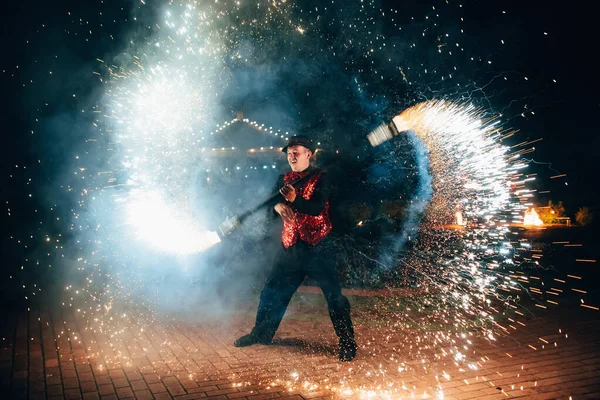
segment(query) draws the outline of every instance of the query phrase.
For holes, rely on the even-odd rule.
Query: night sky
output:
[[[211,114],[206,120],[207,127],[232,118],[242,109],[245,116],[282,130],[310,134],[328,150],[339,149],[350,159],[363,155],[368,160],[370,151],[365,134],[405,108],[422,100],[438,98],[472,102],[491,114],[500,114],[504,127],[520,131],[504,143],[510,145],[542,138],[524,158],[531,159],[530,172],[539,174],[533,187],[549,193],[538,196],[536,202],[542,206],[547,200],[562,201],[571,217],[582,206],[594,207],[598,204],[596,152],[599,146],[596,117],[600,103],[594,96],[599,90],[594,61],[596,20],[584,3],[519,2],[387,1],[378,2],[338,1],[326,4],[320,1],[298,1],[290,16],[306,23],[306,31],[292,36],[275,22],[256,29],[240,25],[228,14],[217,26],[225,31],[227,47],[217,83],[209,99]],[[75,158],[90,137],[101,138],[98,147],[87,152],[86,167],[92,171],[105,170],[106,156],[103,149],[110,146],[110,139],[92,126],[107,86],[98,81],[99,58],[118,63],[126,49],[137,46],[159,32],[163,14],[162,3],[148,1],[143,6],[133,1],[95,1],[12,2],[4,4],[1,65],[3,146],[1,176],[3,209],[2,252],[17,260],[29,250],[14,250],[11,236],[27,237],[28,233],[39,231],[40,220],[60,231],[63,221],[69,221],[76,201],[68,191]],[[260,11],[242,4],[242,18],[260,18]],[[273,177],[268,174],[265,185],[270,185]],[[225,29],[228,24],[240,29]],[[549,179],[564,173],[566,177]]]
[[[595,68],[592,62],[594,21],[583,3],[570,3],[568,7],[553,5],[549,3],[491,2],[451,2],[445,7],[443,2],[388,2],[381,3],[381,9],[394,8],[401,11],[398,18],[408,32],[400,36],[394,24],[379,23],[378,29],[392,41],[411,41],[429,44],[424,38],[408,34],[427,28],[428,21],[436,12],[430,9],[437,6],[444,19],[442,25],[450,31],[463,28],[465,32],[459,40],[468,56],[481,58],[483,62],[457,64],[457,75],[475,88],[483,88],[490,110],[504,113],[507,126],[522,130],[519,139],[543,138],[532,155],[535,161],[551,163],[558,173],[567,173],[569,186],[548,182],[554,200],[563,200],[572,213],[579,206],[597,204],[597,199],[589,186],[596,174],[593,150],[598,147],[594,115],[599,104],[593,97],[599,85],[594,77]],[[3,24],[1,69],[3,93],[10,94],[3,99],[2,123],[5,128],[5,144],[2,148],[3,188],[12,181],[3,173],[15,163],[30,163],[41,156],[48,157],[44,133],[37,118],[47,118],[79,109],[81,100],[101,89],[90,77],[96,58],[117,50],[130,30],[133,2],[94,2],[84,5],[79,2],[26,2],[7,4],[2,12]],[[227,91],[223,97],[223,109],[227,111],[261,102],[264,97],[273,97],[272,88],[238,96]],[[397,57],[398,64],[418,65],[421,57],[423,64],[437,66],[441,70],[450,67],[447,60],[432,60],[430,48]],[[53,139],[64,140],[55,159],[77,143],[76,132],[71,131]],[[431,83],[419,82],[437,89],[433,78]],[[238,85],[246,87],[248,82],[239,79]],[[31,135],[31,130],[39,130],[39,136]],[[432,93],[412,93],[432,97]],[[42,174],[53,174],[49,167]],[[74,91],[78,100],[71,98]],[[528,77],[526,81],[516,77]]]

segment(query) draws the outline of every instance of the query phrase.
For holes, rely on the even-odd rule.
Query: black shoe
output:
[[[348,341],[340,341],[339,360],[343,362],[347,362],[351,361],[355,358],[356,354],[357,347],[356,343],[353,339]]]
[[[249,346],[255,344],[269,344],[272,342],[264,340],[261,340],[252,334],[248,334],[239,338],[234,342],[234,346],[237,347],[244,347]]]

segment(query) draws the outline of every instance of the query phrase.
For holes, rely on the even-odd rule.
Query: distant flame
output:
[[[527,225],[532,226],[540,226],[544,225],[542,220],[539,217],[539,216],[535,210],[535,209],[531,208],[526,211],[524,215],[524,220],[523,224],[527,226]]]
[[[462,212],[459,211],[455,213],[456,219],[456,224],[458,225],[465,226],[466,224],[466,220],[463,219]]]

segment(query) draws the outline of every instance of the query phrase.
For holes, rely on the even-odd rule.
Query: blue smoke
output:
[[[406,217],[403,223],[400,234],[391,236],[384,241],[385,245],[380,256],[380,266],[389,269],[396,267],[395,261],[407,242],[415,239],[418,233],[421,217],[433,195],[432,182],[432,177],[429,170],[429,160],[426,147],[422,140],[411,130],[408,134],[409,140],[414,149],[414,156],[416,167],[418,182],[415,194],[408,207]]]

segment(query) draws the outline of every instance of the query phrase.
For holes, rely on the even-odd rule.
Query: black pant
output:
[[[257,314],[256,323],[251,333],[262,341],[270,342],[279,326],[291,298],[306,276],[317,281],[325,296],[328,306],[328,310],[337,336],[344,342],[354,341],[354,332],[350,314],[350,305],[348,299],[342,294],[339,273],[335,265],[322,249],[322,245],[312,246],[302,241],[298,242],[289,248],[283,248],[279,251],[261,294]]]

